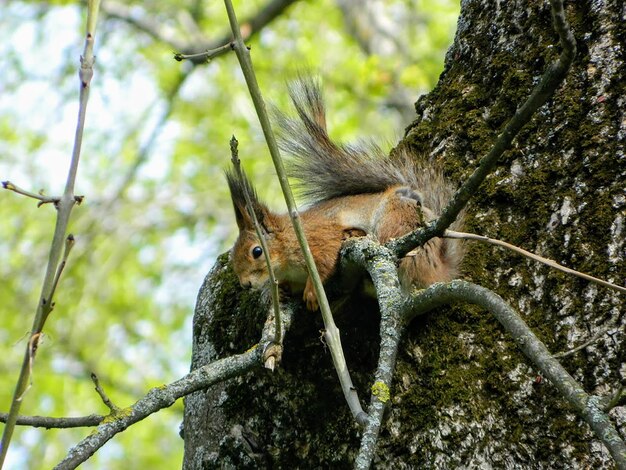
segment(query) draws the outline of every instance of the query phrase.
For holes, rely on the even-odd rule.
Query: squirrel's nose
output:
[[[244,288],[248,288],[252,287],[252,284],[250,280],[244,281],[245,280],[240,280],[240,285]]]

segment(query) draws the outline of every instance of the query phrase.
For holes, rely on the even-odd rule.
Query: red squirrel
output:
[[[342,242],[352,236],[372,236],[382,244],[423,226],[437,217],[454,192],[439,170],[428,164],[417,163],[414,155],[400,149],[390,158],[376,145],[340,145],[333,142],[327,133],[324,103],[319,85],[311,78],[302,78],[289,88],[290,95],[299,119],[294,119],[278,113],[277,119],[282,131],[281,148],[292,156],[287,162],[288,177],[299,180],[298,186],[309,204],[300,214],[305,233],[322,282],[326,282],[336,271]],[[293,293],[302,292],[308,310],[318,310],[318,302],[289,215],[272,212],[258,197],[252,185],[244,174],[241,178],[234,172],[228,170],[226,174],[234,207],[239,234],[231,253],[233,268],[242,286],[256,288],[265,286],[269,278],[262,248],[246,206],[244,190],[248,192],[252,202],[252,208],[265,234],[272,268],[279,284]],[[415,249],[399,261],[399,275],[403,288],[425,287],[435,282],[450,280],[457,276],[463,253],[459,240],[433,238],[423,247]],[[452,227],[458,229],[462,221],[458,220]]]

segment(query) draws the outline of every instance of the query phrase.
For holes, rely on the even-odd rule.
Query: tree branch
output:
[[[58,470],[65,469],[73,469],[85,461],[114,436],[129,427],[161,409],[169,407],[174,404],[176,400],[184,396],[230,378],[240,375],[258,366],[261,356],[261,349],[256,347],[242,354],[218,360],[201,368],[197,369],[178,380],[166,386],[153,388],[141,399],[131,406],[111,415],[91,434],[70,450],[65,458],[54,468]]]
[[[239,31],[243,41],[248,41],[274,20],[284,13],[287,8],[298,0],[271,0],[254,15],[243,20],[240,24]],[[200,45],[189,45],[192,49],[187,53],[200,52],[206,50],[216,49],[220,46],[230,42],[233,36],[231,27],[231,31],[225,32],[219,40]]]
[[[325,292],[310,249],[308,245],[302,224],[284,168],[277,143],[275,138],[253,68],[249,52],[243,41],[240,27],[230,0],[224,0],[234,38],[234,48],[244,76],[272,158],[291,219],[318,301],[325,327],[325,338],[330,350],[335,368],[338,374],[344,395],[356,421],[363,424],[366,416],[359,401],[357,392],[351,380],[341,345],[340,333],[333,319]]]
[[[97,392],[104,404],[113,414],[117,412],[121,409],[115,405],[110,399],[106,393],[101,386],[98,378],[96,374],[92,372],[90,376],[94,384],[96,392]]]
[[[552,96],[567,74],[576,52],[576,42],[564,14],[562,0],[551,0],[552,15],[554,27],[559,36],[562,51],[558,59],[547,67],[539,82],[525,102],[515,113],[496,140],[489,153],[482,158],[478,166],[474,172],[457,191],[438,219],[425,228],[421,229],[389,242],[387,246],[400,258],[417,246],[421,246],[433,237],[441,237],[445,231],[454,221],[467,204],[469,200],[491,171],[502,154],[509,149],[513,140],[519,132],[530,120],[536,111]]]
[[[172,406],[177,399],[233,377],[239,376],[262,365],[266,348],[272,343],[275,336],[275,323],[271,312],[263,330],[260,342],[245,353],[221,359],[194,370],[180,379],[167,385],[153,388],[142,398],[129,407],[113,411],[93,432],[70,450],[67,455],[54,469],[58,470],[73,469],[88,459],[109,440],[132,425],[140,421],[164,408]],[[281,318],[282,330],[286,331],[290,326],[294,311],[286,307],[282,312]]]
[[[165,108],[154,125],[147,139],[139,149],[135,158],[132,164],[128,169],[121,182],[112,192],[113,196],[106,201],[103,212],[108,212],[115,203],[124,200],[124,196],[128,188],[136,177],[140,169],[148,159],[153,148],[165,125],[172,114],[174,105],[174,98],[182,87],[191,74],[191,72],[181,72],[167,94]]]
[[[569,350],[554,354],[553,356],[558,359],[568,357],[584,349],[590,345],[597,341],[603,336],[608,333],[609,330],[615,326],[614,324],[616,319],[615,318],[610,321],[608,325],[603,327],[603,328],[590,338],[579,345]]]
[[[272,303],[272,307],[276,324],[274,341],[278,345],[282,343],[282,332],[280,326],[280,313],[278,283],[276,279],[270,258],[270,252],[267,244],[266,233],[262,230],[253,207],[248,189],[248,184],[242,184],[243,193],[246,204],[246,209],[253,222],[258,240],[261,245],[269,276],[270,290]],[[242,170],[238,153],[238,142],[233,134],[230,142],[231,154],[231,160],[237,176],[242,183],[246,181]],[[276,360],[280,358],[280,351],[277,351],[275,355],[266,358],[266,367],[273,370]],[[273,356],[273,360],[269,359]]]
[[[34,193],[23,189],[17,186],[9,181],[3,181],[1,186],[5,189],[13,191],[17,193],[40,201],[37,205],[39,207],[44,204],[48,203],[52,203],[56,206],[60,200],[60,197],[56,197],[46,196],[43,194],[43,190],[38,193]]]
[[[620,385],[612,397],[607,397],[604,401],[603,399],[604,406],[601,406],[603,410],[608,413],[612,408],[619,406],[626,406],[626,387]]]
[[[15,424],[20,426],[41,427],[48,429],[56,428],[60,429],[84,427],[94,427],[101,423],[105,417],[101,415],[92,414],[87,416],[79,417],[62,417],[26,416],[18,416]],[[8,413],[0,413],[0,422],[6,423],[8,417]]]
[[[598,439],[602,441],[607,448],[620,469],[626,469],[626,445],[604,411],[599,397],[588,395],[584,390],[552,355],[521,318],[500,296],[485,288],[465,281],[456,280],[449,283],[437,283],[420,292],[406,304],[405,318],[409,321],[417,315],[422,314],[441,305],[457,302],[468,302],[479,305],[493,314],[511,336],[527,358],[548,378],[566,400],[589,425]]]
[[[379,360],[375,375],[368,411],[368,418],[361,439],[360,449],[355,462],[355,469],[369,469],[376,451],[377,443],[384,412],[390,398],[390,394],[396,363],[398,348],[403,334],[405,323],[402,316],[405,300],[398,277],[396,259],[388,248],[380,245],[369,237],[361,237],[347,240],[344,244],[343,253],[348,260],[366,268],[372,279],[377,293],[381,316]]]
[[[0,444],[0,468],[2,467],[6,457],[23,397],[29,386],[32,373],[32,368],[42,331],[47,318],[53,307],[53,295],[62,267],[59,266],[62,251],[66,241],[65,235],[73,206],[78,202],[74,192],[74,188],[80,155],[88,100],[95,58],[93,51],[95,33],[100,0],[90,0],[88,4],[87,19],[84,50],[80,60],[79,78],[80,82],[79,109],[73,149],[64,192],[60,199],[56,202],[57,214],[56,224],[50,249],[48,262],[40,296],[27,347],[24,356],[19,376],[15,388],[9,413]]]

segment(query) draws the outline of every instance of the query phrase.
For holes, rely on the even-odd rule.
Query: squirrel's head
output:
[[[231,252],[233,269],[243,287],[260,288],[266,283],[269,277],[263,249],[258,237],[250,210],[254,213],[258,222],[260,229],[266,236],[266,243],[271,251],[273,236],[272,232],[275,217],[263,203],[259,201],[256,192],[243,172],[239,175],[231,171],[227,171],[226,175],[228,182],[239,232],[239,235]],[[246,192],[248,196],[251,207],[246,203]]]
[[[231,256],[233,269],[239,279],[241,286],[247,288],[261,288],[267,281],[269,277],[262,247],[254,230],[240,231],[239,235],[231,252]]]

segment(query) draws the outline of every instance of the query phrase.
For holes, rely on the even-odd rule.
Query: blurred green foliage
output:
[[[56,295],[56,307],[46,325],[44,342],[37,355],[31,387],[23,400],[23,415],[76,416],[108,412],[93,389],[89,374],[94,371],[117,406],[128,406],[152,387],[178,379],[189,367],[193,307],[198,288],[216,256],[227,248],[237,234],[222,171],[229,163],[229,138],[235,133],[240,143],[240,155],[264,198],[281,208],[279,189],[236,59],[232,54],[198,66],[173,61],[173,46],[137,29],[132,23],[102,14],[96,37],[96,64],[76,193],[85,195],[85,202],[74,210],[69,229],[78,239]],[[303,69],[321,74],[327,96],[331,135],[342,141],[374,136],[393,144],[408,121],[388,100],[398,89],[409,93],[403,104],[409,111],[418,95],[433,87],[442,68],[445,51],[451,41],[458,12],[458,2],[438,0],[377,2],[390,23],[402,17],[394,31],[396,48],[384,53],[368,52],[350,31],[340,8],[330,0],[296,2],[249,42],[264,98],[287,110],[286,83]],[[76,71],[82,46],[85,14],[82,3],[69,1],[41,2],[16,1],[0,6],[0,165],[0,178],[28,189],[58,194],[64,186],[76,119],[78,90]],[[41,284],[54,224],[54,208],[3,190],[0,194],[0,384],[0,411],[8,410]],[[118,436],[86,464],[83,468],[177,468],[181,462],[183,444],[177,433],[183,410],[180,402]],[[134,18],[147,18],[182,41],[193,41],[196,34],[213,40],[225,35],[227,22],[222,2],[185,1],[181,2],[138,2],[129,7]],[[6,468],[49,468],[91,430],[48,430],[17,428]],[[235,2],[240,20],[255,14],[265,1]],[[195,20],[197,32],[185,26]]]

